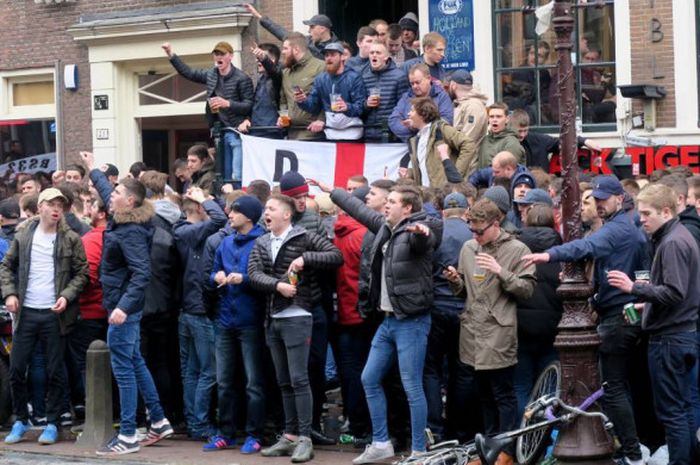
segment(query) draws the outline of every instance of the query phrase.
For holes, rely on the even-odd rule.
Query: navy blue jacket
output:
[[[411,101],[415,96],[412,89],[409,88],[407,92],[403,95],[391,114],[389,118],[389,126],[394,135],[403,141],[407,141],[411,137],[418,133],[416,131],[403,126],[402,121],[408,118],[408,114],[411,107]],[[453,124],[454,110],[453,103],[449,96],[439,84],[433,83],[431,85],[430,96],[438,107],[440,113],[440,117],[451,125]]]
[[[344,71],[338,76],[324,72],[316,76],[312,90],[307,97],[305,101],[298,104],[301,109],[312,114],[317,114],[322,110],[327,112],[331,112],[330,93],[340,94],[345,102],[348,108],[344,113],[347,117],[360,117],[363,115],[365,102],[367,98],[367,93],[361,75],[354,70],[346,67]]]
[[[546,251],[550,256],[550,262],[567,262],[588,259],[594,259],[594,289],[598,290],[593,300],[596,310],[602,315],[612,312],[621,312],[624,305],[635,301],[635,297],[620,290],[610,285],[607,280],[606,272],[614,270],[623,271],[634,280],[634,270],[640,270],[649,269],[648,260],[645,253],[646,247],[646,238],[635,225],[631,216],[621,209],[616,213],[598,230],[585,238],[572,241],[559,246],[552,247]]]
[[[366,67],[369,67],[369,58],[363,58],[356,54],[346,61],[346,67],[353,69],[360,74],[363,74]]]
[[[173,228],[175,238],[183,269],[183,282],[182,312],[201,316],[206,314],[206,308],[203,297],[203,282],[209,274],[203,269],[204,261],[203,256],[204,248],[207,238],[225,225],[227,218],[216,201],[208,200],[201,204],[209,216],[209,219],[194,224],[184,220],[178,221]]]
[[[264,299],[262,295],[253,291],[251,287],[247,269],[249,256],[257,238],[266,233],[261,226],[255,225],[248,234],[235,233],[224,238],[215,253],[214,262],[210,275],[211,285],[216,286],[214,279],[217,272],[224,271],[226,275],[233,273],[241,273],[243,277],[242,283],[238,285],[227,285],[223,287],[217,318],[219,324],[228,329],[249,327],[261,325],[265,316]]]
[[[405,61],[402,66],[402,71],[407,75],[410,71],[411,67],[417,64],[425,64],[429,68],[431,77],[433,80],[444,81],[446,77],[446,72],[443,67],[441,63],[431,66],[426,63],[423,56],[421,56]]]
[[[495,178],[493,174],[493,169],[490,167],[486,167],[478,170],[469,176],[468,180],[470,184],[477,188],[487,188],[492,186]],[[518,175],[522,173],[529,173],[529,172],[526,166],[519,163],[513,175],[513,179]]]
[[[472,239],[472,234],[466,221],[461,218],[455,217],[448,217],[443,220],[443,226],[442,239],[440,245],[435,251],[433,255],[433,280],[434,286],[433,291],[434,295],[433,312],[448,312],[460,314],[464,308],[464,298],[456,297],[449,287],[449,283],[442,273],[446,265],[457,267],[458,261],[462,247],[465,242]]]
[[[273,63],[267,56],[261,63],[266,71],[258,74],[258,78],[253,99],[250,134],[259,137],[282,138],[283,133],[281,129],[256,129],[256,127],[263,126],[276,126],[277,121],[280,96],[280,91],[282,80],[282,70],[280,65]]]
[[[378,71],[372,70],[371,66],[365,67],[362,76],[366,89],[368,90],[373,87],[379,87],[381,94],[379,107],[373,108],[365,107],[365,124],[378,126],[376,127],[366,127],[364,134],[365,139],[381,139],[384,125],[388,130],[388,121],[389,117],[401,98],[409,88],[408,80],[405,73],[396,66],[393,60],[388,60],[387,65],[382,69]]]

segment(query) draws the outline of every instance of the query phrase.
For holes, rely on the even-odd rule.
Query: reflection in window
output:
[[[556,36],[552,28],[540,37],[535,32],[537,19],[533,13],[523,13],[523,7],[535,7],[548,3],[548,0],[493,0],[496,50],[496,98],[508,104],[511,110],[522,109],[528,113],[532,125],[554,130],[559,124],[558,118],[557,59],[554,47]],[[614,5],[612,0],[606,0],[602,8],[591,7],[576,9],[573,57],[577,81],[576,92],[579,114],[587,130],[606,130],[614,128],[616,101],[614,27]]]
[[[54,119],[49,120],[27,121],[0,122],[0,162],[5,163],[21,159],[26,157],[48,153],[55,152],[56,148],[55,128]]]

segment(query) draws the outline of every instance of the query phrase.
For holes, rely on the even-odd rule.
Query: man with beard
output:
[[[206,84],[208,101],[206,107],[210,129],[218,121],[224,129],[224,154],[220,154],[224,159],[224,179],[232,180],[234,185],[239,189],[242,178],[242,145],[240,137],[235,130],[251,113],[253,102],[254,90],[252,80],[241,70],[232,65],[233,49],[229,43],[223,41],[216,44],[212,52],[214,67],[207,69],[193,69],[186,65],[173,51],[170,43],[165,43],[161,46],[169,58],[171,63],[178,73],[190,81]]]
[[[608,271],[617,270],[629,276],[634,276],[634,271],[649,269],[648,258],[645,253],[647,240],[623,208],[624,190],[619,180],[614,176],[600,176],[594,179],[591,196],[595,199],[597,212],[604,222],[603,226],[589,236],[547,249],[545,252],[526,255],[522,259],[527,263],[571,262],[587,259],[594,259],[594,288],[597,292],[592,299],[592,304],[599,317],[598,333],[601,338],[599,357],[602,381],[608,383],[603,401],[603,408],[615,426],[615,431],[621,443],[620,451],[629,464],[641,463],[641,452],[637,435],[628,382],[631,362],[640,334],[640,326],[624,323],[622,307],[635,301],[635,297],[613,286],[608,279]]]
[[[323,120],[323,116],[319,112],[312,114],[308,113],[299,107],[295,100],[295,94],[300,93],[310,93],[316,76],[324,71],[324,63],[313,56],[309,51],[306,39],[301,33],[293,32],[284,40],[282,48],[282,62],[284,66],[280,96],[280,106],[288,106],[289,122],[288,138],[294,140],[312,140],[320,138],[319,134],[320,130],[311,132],[309,128],[318,126],[317,119]],[[277,125],[283,127],[282,120],[278,119]]]
[[[404,72],[398,68],[390,57],[386,44],[376,39],[371,45],[369,51],[369,66],[364,68],[362,75],[365,86],[369,94],[365,104],[365,140],[379,140],[390,135],[388,128],[388,119],[395,106],[408,89],[408,80]],[[375,88],[380,92],[374,96],[370,90]]]
[[[354,70],[346,68],[342,60],[343,47],[339,42],[327,44],[324,50],[325,72],[316,76],[312,90],[308,95],[303,92],[295,93],[294,99],[301,109],[313,114],[317,113],[322,110],[326,112],[326,122],[319,119],[311,123],[308,128],[312,132],[319,132],[325,129],[327,139],[356,139],[362,136],[362,124],[359,119],[363,114],[365,100],[367,96],[365,86],[360,75]],[[360,124],[359,130],[355,125]]]
[[[426,64],[422,63],[413,66],[408,73],[410,88],[401,98],[401,99],[394,109],[389,118],[389,126],[394,135],[403,141],[407,141],[411,137],[417,134],[418,130],[412,127],[408,114],[412,106],[411,101],[416,97],[430,97],[435,103],[439,110],[441,118],[451,125],[453,121],[453,105],[448,94],[444,90],[441,84],[432,81],[429,68]]]

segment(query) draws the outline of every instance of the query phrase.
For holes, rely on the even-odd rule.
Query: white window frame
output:
[[[55,70],[52,66],[51,68],[42,68],[27,70],[21,70],[0,72],[0,120],[31,119],[47,119],[56,117],[56,111],[55,98],[53,104],[33,105],[13,105],[14,98],[13,91],[15,84],[42,82],[53,82],[55,95],[57,82],[55,75]]]

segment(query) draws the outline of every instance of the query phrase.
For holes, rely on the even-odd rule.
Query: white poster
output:
[[[38,172],[51,172],[56,170],[56,153],[46,153],[41,155],[31,156],[0,165],[0,176],[5,176],[9,172],[10,176],[16,173],[27,173],[32,174]]]

